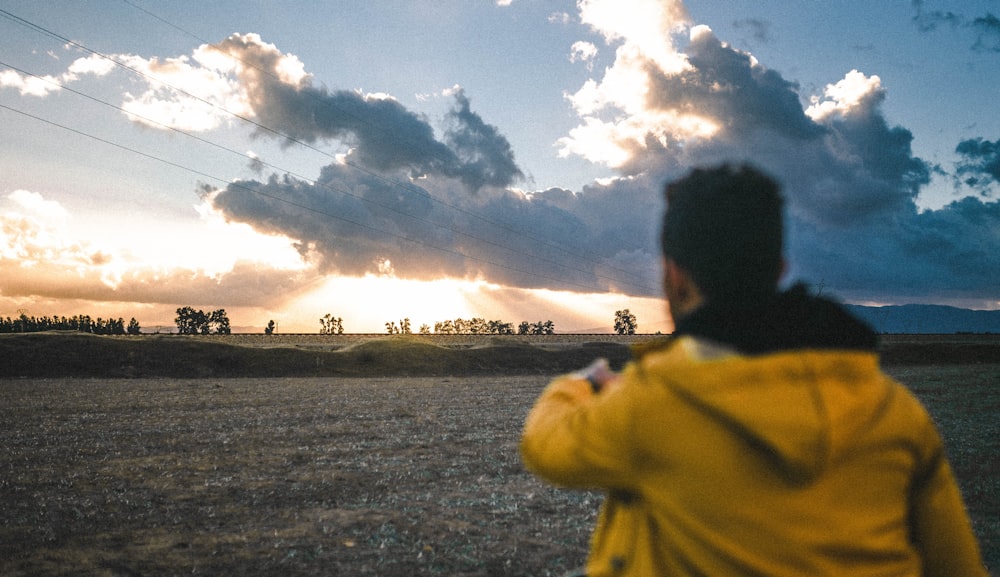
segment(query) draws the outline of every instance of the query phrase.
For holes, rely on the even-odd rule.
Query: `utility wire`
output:
[[[509,271],[593,291],[595,287],[511,266],[449,248],[436,245],[426,241],[386,230],[276,195],[268,193],[258,188],[231,182],[224,178],[147,153],[65,125],[0,103],[1,108],[67,131],[151,160],[192,173],[198,176],[255,194],[307,211],[375,232],[391,236],[404,241],[425,246],[434,250],[505,269]]]
[[[50,78],[35,74],[0,60],[0,65],[72,93],[139,119],[145,122],[190,138],[253,162],[258,162],[263,165],[295,177],[313,186],[326,189],[330,192],[341,194],[398,214],[479,242],[487,244],[511,253],[522,254],[508,246],[433,222],[429,219],[410,214],[395,207],[309,178],[189,132],[136,113],[65,85]],[[614,282],[623,282],[617,279],[597,274],[589,270],[572,267],[560,262],[531,253],[530,258],[552,265]],[[479,259],[490,264],[499,265],[501,263]],[[249,187],[241,186],[246,190],[253,190]],[[646,287],[631,285],[641,289]],[[235,186],[230,182],[226,186]],[[189,171],[198,173],[195,169]],[[76,132],[87,135],[81,131]]]
[[[384,176],[345,158],[340,161],[385,183],[422,196],[456,211],[493,226],[524,237],[532,241],[555,249],[569,256],[588,262],[601,265],[609,269],[641,281],[642,277],[630,271],[605,263],[599,263],[590,256],[543,237],[536,236],[507,222],[499,221],[435,197],[411,183],[404,183]],[[211,46],[212,42],[169,20],[128,0],[121,0],[127,5],[203,44]],[[316,94],[308,93],[310,97],[323,106],[336,109],[340,113],[351,117],[360,123],[364,123],[376,130],[394,138],[400,138],[395,134],[390,135],[386,130],[327,100],[320,99]],[[272,71],[227,52],[230,58],[277,81],[282,81]],[[303,145],[329,157],[333,156],[308,144]],[[624,282],[631,286],[648,290],[650,288],[631,282]],[[280,135],[298,144],[302,144],[290,136]]]
[[[106,60],[135,74],[210,106],[258,128],[290,142],[312,150],[332,159],[344,162],[327,152],[308,143],[285,134],[249,118],[148,74],[117,59],[90,48],[39,25],[19,17],[5,10],[0,9],[0,15],[14,22]],[[347,162],[348,165],[392,186],[416,193],[451,209],[544,245],[554,248],[572,256],[619,271],[635,278],[639,278],[632,273],[588,258],[546,240],[538,238],[504,223],[495,221],[464,208],[447,203],[412,185],[406,185],[351,162]],[[189,137],[266,165],[278,170],[283,169],[189,133],[141,116],[34,74],[22,70],[8,64],[3,64],[10,68],[55,84],[70,91],[156,125],[184,134]],[[517,252],[509,247],[450,228],[404,212],[397,209],[312,180],[288,171],[283,171],[307,182],[372,203],[407,217],[422,220],[433,226],[492,245],[511,252]],[[636,287],[645,291],[651,291],[650,287],[597,274],[591,270],[570,267],[563,263],[535,255],[529,255],[538,260],[614,282]],[[166,24],[206,43],[195,35],[142,8],[123,0],[127,4],[144,12]],[[273,74],[251,63],[246,62],[230,54],[230,57],[277,79]],[[313,95],[322,104],[329,106],[334,105]],[[499,263],[490,263],[499,266],[506,266]],[[475,260],[484,260],[466,255]],[[587,287],[590,291],[596,287]]]

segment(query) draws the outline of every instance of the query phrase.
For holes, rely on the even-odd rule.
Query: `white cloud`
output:
[[[0,212],[0,264],[4,274],[16,274],[18,269],[48,266],[66,270],[79,270],[91,264],[94,260],[103,261],[104,257],[101,251],[65,237],[65,230],[70,218],[68,211],[58,202],[45,200],[40,194],[24,190],[17,190],[7,196],[12,206]]]
[[[9,70],[0,71],[0,87],[6,87],[13,88],[19,91],[21,95],[26,96],[44,97],[52,93],[60,91],[61,87],[58,84],[59,80],[51,75],[40,77],[22,75],[15,71]]]
[[[593,43],[585,41],[576,41],[571,47],[570,61],[573,62],[578,62],[576,61],[587,63],[589,68],[598,52],[597,48]]]
[[[198,60],[194,63],[187,57],[164,59],[147,59],[137,56],[121,56],[128,66],[141,72],[147,82],[148,89],[140,95],[125,94],[123,109],[131,115],[132,120],[158,128],[168,127],[195,132],[211,130],[232,119],[233,114],[244,116],[252,114],[252,110],[236,79],[229,74],[233,69],[232,65],[222,60],[203,56],[203,61],[220,67],[203,66]]]
[[[558,142],[560,156],[579,155],[590,161],[617,168],[622,166],[633,157],[635,151],[655,142],[662,146],[689,139],[710,137],[718,130],[718,125],[708,116],[691,108],[657,108],[650,105],[651,79],[650,60],[647,55],[648,48],[636,43],[626,42],[617,49],[615,62],[600,81],[589,79],[576,93],[566,96],[583,122]],[[679,73],[690,68],[683,54],[675,53],[671,60]],[[700,26],[692,33],[703,34],[703,30]],[[667,40],[660,38],[661,44],[667,44]]]
[[[41,194],[25,190],[16,190],[7,196],[15,205],[30,213],[35,215],[54,224],[64,224],[69,218],[69,213],[59,202],[46,200]]]
[[[88,74],[100,77],[109,74],[117,65],[110,59],[96,55],[92,55],[87,57],[76,59],[70,66],[64,76],[64,78],[76,80],[79,75]]]
[[[75,297],[85,293],[92,300],[117,300],[122,292],[157,293],[167,290],[157,279],[179,278],[206,283],[212,278],[216,284],[229,277],[235,291],[240,288],[235,279],[246,279],[255,274],[262,278],[273,277],[284,282],[293,277],[306,277],[308,268],[288,238],[257,233],[247,225],[227,222],[206,203],[196,207],[202,219],[189,230],[171,224],[169,249],[165,251],[160,232],[152,229],[148,223],[133,223],[141,229],[131,230],[129,222],[114,221],[118,234],[113,237],[87,238],[85,231],[106,230],[95,217],[88,218],[87,226],[77,226],[69,210],[59,202],[47,200],[37,192],[18,190],[6,196],[8,202],[0,205],[0,280],[0,293],[10,297],[37,295]]]
[[[573,19],[568,13],[564,12],[553,12],[548,18],[548,22],[556,24],[567,24]]]
[[[825,100],[816,95],[811,98],[811,105],[804,111],[809,117],[818,122],[822,122],[836,116],[846,116],[859,107],[870,108],[871,102],[881,100],[884,96],[880,78],[876,76],[868,76],[856,70],[852,70],[841,80],[834,84],[827,85],[824,92]]]
[[[601,80],[590,79],[576,92],[566,96],[583,123],[557,142],[560,156],[579,155],[593,162],[617,168],[629,161],[636,151],[652,143],[662,146],[692,138],[704,138],[715,133],[719,126],[708,116],[690,108],[657,108],[650,105],[651,82],[657,75],[678,75],[691,70],[687,55],[677,50],[673,38],[689,24],[686,8],[680,1],[662,2],[651,0],[580,0],[578,4],[582,21],[603,35],[609,44],[618,44],[614,64],[606,69]],[[596,54],[596,47],[586,42],[574,43],[574,57],[582,60]],[[691,31],[693,41],[711,32],[707,27],[695,26]]]
[[[686,26],[689,18],[684,4],[678,0],[578,0],[581,22],[589,25],[604,36],[608,44],[623,40],[630,53],[637,52],[655,63],[665,72],[671,72],[684,67],[684,62],[672,45],[671,37]]]

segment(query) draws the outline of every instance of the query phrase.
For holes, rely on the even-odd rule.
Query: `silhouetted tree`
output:
[[[615,332],[620,335],[635,335],[637,328],[637,321],[635,315],[630,313],[629,309],[625,309],[616,311],[614,324]]]
[[[487,334],[505,335],[514,334],[513,323],[504,322],[499,320],[492,320],[487,323]]]
[[[179,334],[200,334],[202,324],[200,317],[204,317],[204,313],[196,310],[189,306],[176,309],[177,316],[174,320]]]
[[[330,335],[337,334],[343,334],[344,332],[342,318],[338,317],[333,317],[329,312],[318,320],[321,324],[320,334]]]
[[[224,309],[219,309],[208,314],[201,310],[196,310],[191,307],[187,306],[176,309],[177,315],[175,319],[179,334],[199,334],[206,335],[211,333],[214,326],[216,334],[231,334],[230,322]]]
[[[518,331],[518,335],[549,335],[554,334],[554,321],[549,320],[532,323],[528,323],[527,321],[523,321],[519,324]]]
[[[231,334],[231,330],[230,321],[224,309],[219,309],[212,312],[209,317],[209,322],[210,326],[215,326],[215,334]]]

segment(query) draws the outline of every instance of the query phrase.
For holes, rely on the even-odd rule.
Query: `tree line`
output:
[[[433,327],[433,334],[528,335],[550,335],[555,333],[555,323],[549,320],[535,322],[521,321],[515,328],[513,323],[476,317],[469,319],[460,318],[436,322]],[[614,326],[615,332],[620,335],[635,334],[638,327],[636,316],[626,309],[616,311]],[[329,313],[319,320],[321,324],[320,334],[344,334],[342,319]],[[411,322],[408,317],[398,321],[385,322],[386,334],[412,334]],[[418,334],[431,334],[431,327],[424,323],[418,330]],[[266,331],[270,335],[273,331],[273,320],[268,324],[272,331]]]
[[[112,319],[93,318],[88,315],[42,317],[38,318],[21,313],[18,318],[0,317],[0,333],[22,333],[55,330],[68,330],[103,335],[139,335],[142,329],[134,316],[126,326],[122,318]],[[433,334],[530,335],[550,335],[555,333],[555,323],[550,320],[533,322],[521,321],[516,328],[513,323],[476,317],[469,319],[459,318],[436,322],[433,327]],[[179,334],[199,335],[231,333],[230,321],[224,308],[209,312],[186,306],[176,309],[177,316],[174,320]],[[614,329],[617,334],[635,334],[638,327],[635,315],[626,309],[616,311]],[[344,334],[343,319],[328,313],[319,319],[321,335]],[[385,324],[387,334],[413,334],[410,319],[406,318],[397,321],[390,321]],[[277,327],[271,319],[265,329],[265,334],[273,334]],[[424,323],[418,330],[419,334],[431,334],[431,327]]]
[[[39,317],[29,316],[23,313],[16,318],[6,317],[0,317],[0,333],[25,333],[58,330],[63,330],[102,335],[109,335],[140,334],[141,328],[137,320],[133,316],[127,325],[122,318],[114,319],[93,318],[88,315],[76,315],[72,317],[60,316],[45,316]]]

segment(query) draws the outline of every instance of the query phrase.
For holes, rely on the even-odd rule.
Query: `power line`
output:
[[[31,29],[109,61],[131,72],[210,106],[267,132],[317,152],[332,159],[343,162],[332,155],[308,143],[280,132],[250,118],[227,109],[219,105],[146,73],[136,68],[43,27],[0,9],[0,15]],[[394,207],[373,201],[293,173],[257,159],[181,130],[141,116],[62,85],[54,83],[65,89],[143,120],[180,133],[197,140],[285,172],[311,184],[321,186],[332,192],[336,192],[350,196],[395,212],[404,216],[425,222],[429,225],[513,252],[511,248],[483,238],[435,223],[417,216],[399,210]],[[467,209],[445,202],[410,184],[404,184],[348,161],[346,164],[371,176],[388,185],[418,194],[430,200],[471,217],[520,236],[534,242],[554,248],[576,258],[623,273],[634,278],[640,278],[632,273],[594,260],[561,246],[533,236],[523,230],[515,228],[506,223],[495,221]],[[645,291],[651,291],[649,287],[620,279],[597,274],[595,271],[568,266],[562,262],[531,254],[532,258],[569,270],[573,270],[610,281],[635,287]],[[199,37],[160,17],[127,1],[123,0],[127,4],[194,38]],[[229,54],[233,58],[275,78],[270,72]],[[510,269],[511,267],[469,255],[465,257]],[[544,278],[578,286],[582,285],[553,277],[541,276]],[[11,68],[49,82],[53,81],[21,70],[9,65],[5,65]],[[333,104],[310,94],[325,106],[333,106]],[[591,291],[597,287],[584,287]],[[540,275],[521,271],[536,276]],[[365,120],[357,118],[361,123]]]
[[[342,162],[383,182],[422,196],[442,205],[488,224],[522,236],[534,242],[542,244],[583,261],[601,265],[609,269],[641,281],[641,277],[630,271],[593,260],[590,256],[545,238],[535,236],[528,232],[506,222],[498,221],[435,197],[411,183],[404,183],[386,177],[345,158]],[[125,4],[186,35],[206,45],[211,45],[212,42],[169,20],[128,0],[121,0]],[[310,93],[308,95],[323,106],[337,109],[340,113],[350,116],[360,123],[367,124],[374,129],[387,135],[399,138],[396,134],[390,135],[382,128],[327,100],[322,100],[314,94]],[[282,81],[274,73],[267,69],[227,52],[227,56],[277,81]],[[310,145],[303,145],[332,158],[333,156]],[[624,282],[628,285],[649,290],[649,288],[632,282]],[[292,141],[301,144],[294,138],[282,135]]]
[[[45,77],[40,76],[0,60],[1,65],[82,97],[140,119],[145,122],[182,135],[248,160],[260,163],[273,169],[295,177],[313,186],[326,189],[331,192],[345,195],[427,224],[498,248],[510,252],[517,252],[508,246],[449,227],[443,226],[428,219],[407,213],[395,207],[309,178],[215,142],[178,128],[127,110],[120,106],[108,102]],[[597,274],[592,271],[568,266],[557,261],[531,253],[530,258],[568,270],[572,270],[606,280],[622,282],[617,279]],[[103,142],[141,154],[143,153],[98,137],[93,137]],[[501,264],[469,255],[463,256],[498,266],[506,266]],[[66,127],[54,122],[48,123],[87,136],[92,136],[87,133]],[[177,164],[173,165],[197,174],[202,174],[196,170]],[[240,186],[241,189],[254,191],[251,187]],[[551,280],[568,281],[543,276]],[[261,194],[274,199],[273,195]],[[226,186],[237,186],[230,182]],[[216,177],[208,176],[217,180],[223,180]],[[24,113],[33,118],[40,118]],[[576,283],[569,283],[583,286]],[[19,112],[15,109],[7,108]]]
[[[183,170],[207,179],[215,181],[307,211],[379,233],[388,235],[410,243],[417,244],[442,252],[451,254],[466,259],[498,267],[513,272],[593,291],[595,287],[514,267],[453,249],[439,246],[425,241],[389,231],[279,196],[265,192],[256,187],[252,187],[228,181],[224,178],[201,171],[115,142],[0,103],[1,108],[122,150],[152,160]]]

